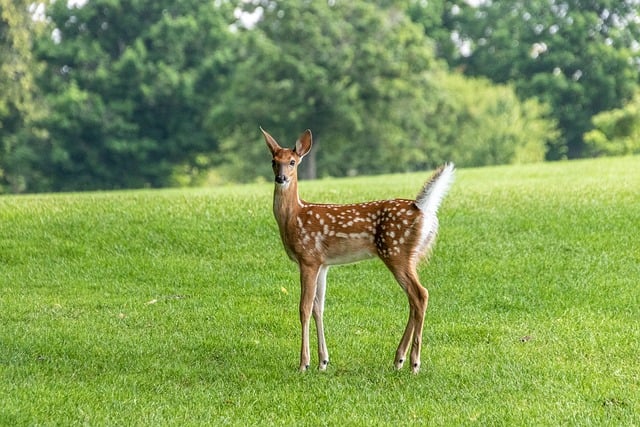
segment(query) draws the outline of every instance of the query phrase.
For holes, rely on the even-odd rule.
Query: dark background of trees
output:
[[[174,0],[89,0],[83,4],[57,1],[41,5],[27,0],[0,0],[0,193],[155,187],[198,184],[209,178],[219,181],[251,181],[269,174],[269,160],[257,126],[262,126],[284,143],[291,144],[302,130],[312,128],[315,145],[302,173],[308,178],[422,170],[451,159],[461,167],[640,153],[640,26],[636,0],[547,0],[476,2],[433,0],[355,2],[339,0],[224,1]]]

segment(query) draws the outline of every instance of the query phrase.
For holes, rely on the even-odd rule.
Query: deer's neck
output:
[[[282,233],[286,229],[291,220],[295,219],[301,208],[302,204],[298,196],[297,181],[294,180],[285,186],[276,185],[274,192],[273,209],[274,215]]]

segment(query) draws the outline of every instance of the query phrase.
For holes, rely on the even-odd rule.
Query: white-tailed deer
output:
[[[261,128],[266,142],[271,152],[275,184],[273,209],[283,244],[288,256],[299,265],[301,292],[299,308],[302,336],[300,359],[300,370],[307,370],[310,364],[309,325],[312,313],[315,320],[318,342],[319,370],[325,370],[329,362],[329,356],[324,337],[323,318],[327,273],[330,266],[354,262],[378,256],[390,270],[409,298],[409,319],[395,355],[395,365],[398,370],[403,366],[409,345],[411,343],[411,366],[414,373],[419,371],[423,324],[428,301],[428,292],[420,283],[416,270],[419,260],[428,253],[434,242],[438,228],[437,210],[453,180],[454,164],[447,164],[439,168],[425,184],[415,200],[396,199],[345,205],[308,203],[298,198],[297,168],[301,160],[312,148],[312,136],[309,130],[301,134],[293,149],[282,148],[273,137]]]

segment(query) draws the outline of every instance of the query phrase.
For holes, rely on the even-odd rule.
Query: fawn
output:
[[[410,311],[408,322],[395,355],[395,367],[399,369],[403,367],[410,342],[412,372],[417,373],[420,368],[420,356],[424,318],[428,302],[428,292],[420,283],[416,269],[418,263],[430,250],[435,240],[438,228],[437,210],[453,181],[455,168],[451,163],[441,166],[424,185],[415,200],[397,199],[345,205],[308,203],[298,197],[297,169],[301,160],[312,148],[312,135],[310,130],[303,131],[292,149],[282,148],[270,134],[260,128],[272,155],[272,165],[275,178],[273,210],[286,253],[299,266],[301,287],[299,309],[302,337],[299,367],[301,371],[308,370],[310,363],[309,336],[310,318],[313,314],[317,330],[319,369],[325,370],[330,360],[325,341],[323,319],[327,273],[330,266],[379,257],[389,269],[408,297]]]

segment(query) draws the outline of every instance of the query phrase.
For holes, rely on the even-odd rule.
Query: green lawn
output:
[[[297,269],[285,256],[271,211],[272,184],[189,190],[142,191],[0,197],[0,425],[346,425],[640,425],[640,156],[614,159],[461,170],[440,214],[441,232],[431,262],[420,267],[421,279],[431,292],[425,325],[422,372],[415,377],[409,370],[393,371],[393,356],[409,312],[405,296],[380,261],[333,268],[329,274],[325,323],[331,363],[327,372],[297,373],[299,342]],[[414,196],[430,172],[417,174],[301,182],[301,196],[309,201],[348,202]]]

